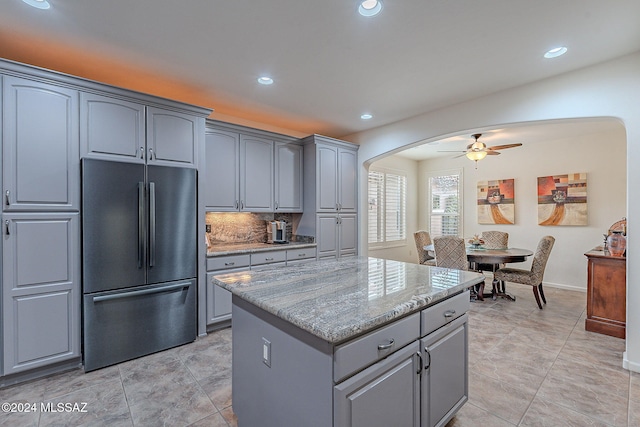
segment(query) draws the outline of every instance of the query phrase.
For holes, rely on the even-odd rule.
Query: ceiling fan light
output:
[[[470,150],[477,152],[484,150],[486,147],[486,145],[482,142],[476,141],[471,145]],[[486,156],[486,153],[485,154]]]
[[[487,151],[469,151],[466,153],[466,157],[471,160],[476,161],[484,159],[487,155]]]

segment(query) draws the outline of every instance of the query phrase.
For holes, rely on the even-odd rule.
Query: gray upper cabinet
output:
[[[66,211],[79,209],[79,156],[78,91],[15,77],[5,76],[3,80],[3,121],[2,125],[3,169],[3,211]]]
[[[357,212],[357,200],[356,151],[332,145],[317,144],[317,183],[316,195],[317,212]]]
[[[79,213],[18,213],[3,215],[2,275],[3,347],[3,373],[7,375],[80,357],[80,282]]]
[[[81,106],[80,110],[81,120],[80,134],[81,140],[81,157],[87,157],[109,159],[139,163],[145,163],[145,109],[144,105],[123,100],[95,94],[81,93],[80,98]]]
[[[143,104],[99,94],[82,93],[80,99],[81,135],[81,156],[86,157],[117,160],[126,162],[156,164],[168,166],[195,167],[199,126],[203,126],[203,120],[192,115],[154,107],[147,107]]]
[[[228,132],[220,130],[208,129],[205,138],[206,171],[205,204],[207,209],[218,211],[239,211],[239,198],[240,186],[239,182],[240,176],[240,137],[238,133]]]
[[[274,212],[274,142],[271,140],[218,129],[208,129],[206,135],[206,208],[211,211],[221,211]]]
[[[303,191],[302,193],[303,179],[302,174],[303,168],[303,146],[287,143],[280,143],[276,142],[275,147],[275,199],[274,208],[276,212],[302,212],[303,208]]]
[[[147,163],[170,166],[196,167],[197,158],[198,136],[200,132],[200,127],[205,125],[203,119],[187,114],[153,107],[147,107]]]
[[[274,142],[269,140],[251,136],[240,135],[241,144],[240,161],[240,209],[244,211],[257,212],[273,212],[274,208]]]

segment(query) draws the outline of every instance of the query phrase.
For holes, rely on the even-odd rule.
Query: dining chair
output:
[[[555,241],[554,236],[544,236],[539,242],[533,258],[531,269],[527,270],[511,268],[504,268],[498,269],[495,273],[495,279],[499,281],[518,283],[532,286],[534,295],[539,308],[542,309],[541,298],[544,304],[547,304],[543,289],[542,281],[547,262]]]
[[[425,246],[432,244],[432,240],[428,231],[420,230],[414,233],[414,237],[416,245],[419,263],[422,264],[435,266],[435,259],[430,252],[424,249]]]
[[[506,232],[493,230],[489,231],[483,231],[481,234],[481,238],[484,242],[482,246],[486,249],[504,249],[508,248],[508,242],[509,234]],[[504,264],[488,264],[480,263],[475,265],[475,269],[479,271],[495,272],[496,270],[505,266]],[[496,290],[505,294],[506,291],[504,282],[498,282],[497,286],[501,287]]]
[[[469,270],[468,266],[469,266],[464,239],[454,236],[441,236],[433,238],[433,242],[435,255],[435,266],[462,270]],[[479,284],[478,289],[472,289],[475,294],[477,299],[483,300],[484,282]]]

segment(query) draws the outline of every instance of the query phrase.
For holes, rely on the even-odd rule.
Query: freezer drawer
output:
[[[132,288],[126,290],[97,293],[84,295],[84,364],[86,372],[194,341],[196,337],[196,289],[195,280],[186,280]]]

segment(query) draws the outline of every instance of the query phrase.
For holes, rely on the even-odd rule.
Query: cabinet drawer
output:
[[[280,262],[284,262],[286,259],[286,251],[283,250],[279,251],[270,251],[266,252],[252,253],[250,257],[252,266]]]
[[[286,262],[274,262],[276,263],[271,263],[254,265],[250,266],[252,271],[257,271],[268,270],[282,267],[286,266]]]
[[[232,268],[249,267],[250,263],[250,254],[244,254],[242,255],[234,255],[215,257],[207,258],[207,271],[220,270],[230,269]]]
[[[405,318],[371,332],[361,337],[337,347],[334,354],[334,381],[339,382],[350,374],[354,373],[387,356],[418,338],[420,331],[420,313],[416,313]]]
[[[422,311],[421,316],[420,328],[421,336],[425,336],[467,312],[470,305],[470,299],[469,290],[440,302]]]
[[[286,251],[287,261],[292,261],[300,259],[315,258],[316,256],[316,249],[317,248],[313,247],[306,248],[292,249]]]

